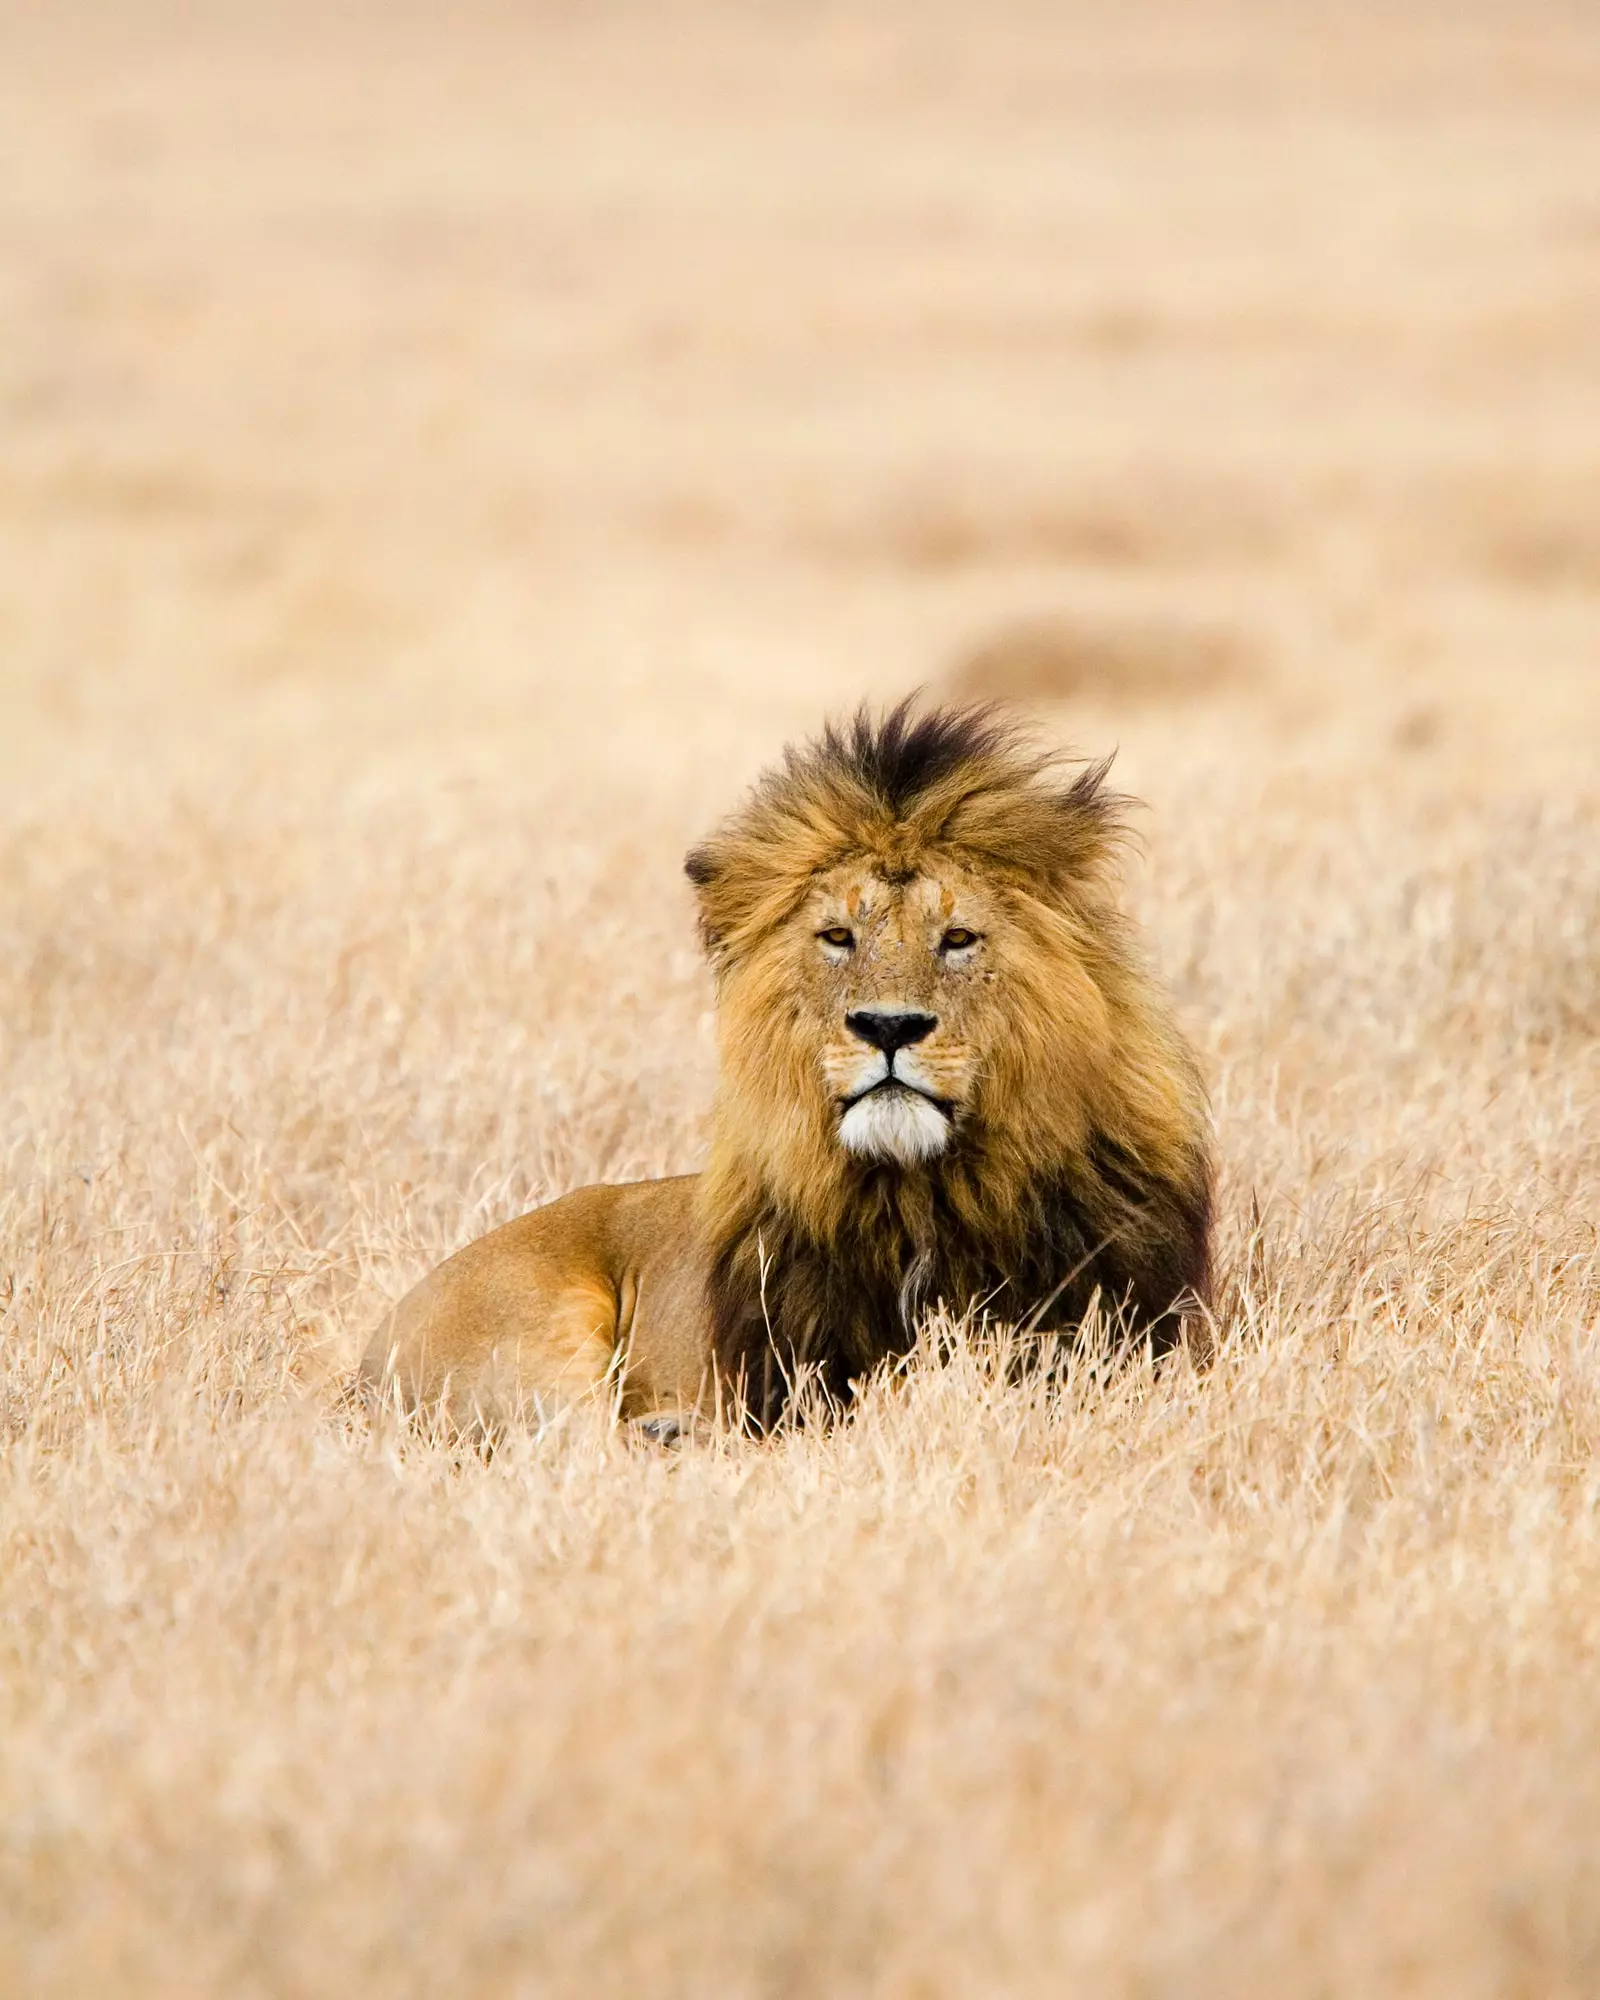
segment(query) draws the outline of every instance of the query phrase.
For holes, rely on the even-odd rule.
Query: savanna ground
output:
[[[21,1994],[1579,1995],[1600,1991],[1600,23],[1582,3],[562,8],[9,5],[0,13],[0,1034],[1,1038],[0,1989]],[[1076,1374],[1052,1401],[972,1351],[874,1390],[838,1432],[656,1453],[580,1420],[479,1463],[370,1431],[340,1403],[350,1359],[385,1301],[467,1236],[579,1181],[693,1167],[713,1082],[709,1003],[678,857],[788,734],[921,681],[1033,702],[1052,736],[1105,750],[1150,808],[1131,888],[1212,1079],[1223,1160],[1224,1307],[1214,1368]]]

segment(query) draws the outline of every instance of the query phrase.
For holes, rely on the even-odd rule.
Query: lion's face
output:
[[[840,1146],[857,1156],[915,1164],[945,1151],[957,1121],[970,1106],[996,971],[996,902],[976,881],[951,871],[894,880],[860,863],[846,864],[821,880],[790,928],[799,996],[816,1036],[816,1059]]]
[[[925,849],[914,865],[895,869],[880,856],[858,854],[818,870],[791,908],[726,961],[720,1000],[724,1088],[748,1157],[760,1157],[769,1183],[794,1192],[844,1186],[827,1169],[852,1159],[927,1169],[966,1142],[1023,1159],[1077,1130],[1081,1079],[1105,1061],[1106,1011],[1072,923],[1019,888],[938,849]]]
[[[851,1155],[912,1165],[937,1157],[974,1110],[979,1080],[992,1065],[995,1038],[1003,1033],[1003,994],[1014,921],[994,890],[954,865],[897,878],[855,859],[821,876],[772,946],[782,965],[768,967],[788,990],[788,1014],[804,1047],[803,1060],[825,1102],[824,1121],[835,1142]]]

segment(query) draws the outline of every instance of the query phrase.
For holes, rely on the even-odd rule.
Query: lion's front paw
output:
[[[693,1428],[693,1417],[681,1412],[660,1412],[633,1421],[632,1430],[652,1443],[662,1447],[673,1447],[683,1442],[691,1435]]]

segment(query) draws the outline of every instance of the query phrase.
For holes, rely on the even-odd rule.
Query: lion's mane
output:
[[[919,710],[909,701],[879,719],[866,710],[786,755],[687,863],[719,987],[720,1076],[712,1148],[700,1195],[717,1363],[758,1424],[772,1423],[807,1368],[836,1396],[877,1363],[912,1344],[919,1313],[938,1303],[1049,1331],[1076,1328],[1096,1299],[1124,1333],[1171,1345],[1186,1307],[1207,1296],[1213,1171],[1206,1100],[1199,1073],[1116,899],[1126,801],[1106,788],[1107,765],[1064,766],[991,710]],[[766,956],[819,873],[857,855],[894,880],[949,859],[1003,894],[1027,944],[993,1003],[1005,1013],[1005,1054],[985,1076],[981,1109],[942,1156],[916,1169],[851,1157],[828,1129],[820,1085],[792,1044],[791,1004]]]

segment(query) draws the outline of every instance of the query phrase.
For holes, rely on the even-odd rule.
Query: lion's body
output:
[[[1212,1173],[1208,1113],[1197,1067],[1119,909],[1115,865],[1119,805],[1092,766],[1068,784],[1010,728],[981,713],[912,716],[905,705],[876,726],[866,717],[795,752],[688,862],[718,983],[719,1085],[710,1161],[700,1178],[578,1192],[470,1246],[417,1287],[373,1340],[363,1374],[400,1384],[406,1399],[485,1413],[615,1388],[625,1415],[702,1407],[725,1388],[768,1424],[807,1370],[834,1394],[913,1341],[920,1314],[937,1303],[1047,1330],[1074,1328],[1097,1299],[1114,1324],[1166,1346],[1207,1284]]]
[[[695,1409],[711,1387],[705,1267],[693,1214],[696,1176],[579,1189],[472,1242],[434,1270],[402,1300],[371,1341],[362,1365],[363,1380],[382,1398],[397,1390],[406,1408],[440,1408],[452,1422],[490,1427],[613,1391],[626,1417]]]

